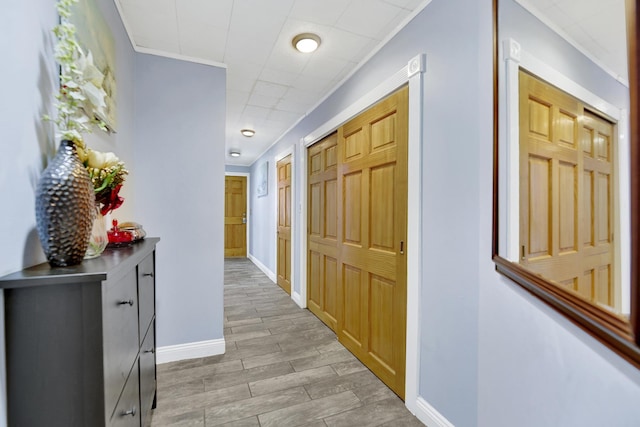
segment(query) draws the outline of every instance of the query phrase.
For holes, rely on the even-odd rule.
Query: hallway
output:
[[[222,355],[157,365],[158,385],[157,408],[153,413],[152,426],[298,426],[422,426],[420,422],[408,412],[402,401],[338,342],[333,332],[307,310],[301,309],[248,259],[226,259],[224,292],[226,353]]]

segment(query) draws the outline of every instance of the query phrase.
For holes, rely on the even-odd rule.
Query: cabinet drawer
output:
[[[148,418],[150,414],[156,391],[156,369],[155,346],[155,321],[153,321],[149,329],[140,349],[139,363],[140,377],[140,394],[141,416],[142,426],[147,426]]]
[[[103,325],[104,359],[105,393],[105,405],[107,411],[111,411],[116,403],[137,356],[139,346],[138,329],[137,279],[135,269],[131,271],[119,281],[114,283],[108,283],[103,286]]]
[[[138,370],[135,367],[131,372],[130,376],[126,382],[123,392],[117,404],[110,423],[111,427],[140,427],[139,392],[138,386],[139,382]]]
[[[137,267],[138,277],[139,323],[139,336],[141,344],[143,339],[155,312],[155,275],[154,260],[153,253],[144,259]]]

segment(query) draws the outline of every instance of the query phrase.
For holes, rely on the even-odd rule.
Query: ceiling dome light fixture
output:
[[[304,53],[310,53],[314,51],[320,46],[321,40],[319,36],[315,34],[311,33],[303,33],[295,36],[292,40],[292,44],[297,51]]]
[[[241,129],[240,133],[246,137],[251,137],[255,135],[255,130],[247,128],[243,129]]]
[[[229,155],[232,157],[240,157],[241,154],[239,150],[233,149],[231,151],[230,149]]]

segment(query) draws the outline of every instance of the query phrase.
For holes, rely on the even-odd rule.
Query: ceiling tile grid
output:
[[[148,52],[209,63],[225,64],[227,68],[226,164],[250,165],[300,119],[331,92],[392,34],[428,4],[429,0],[115,0],[135,48],[143,48]],[[617,70],[626,69],[626,61],[619,59],[626,51],[626,45],[619,41],[624,38],[624,25],[613,28],[601,25],[601,18],[606,14],[618,15],[623,8],[623,0],[517,0],[549,16],[555,25],[587,50]],[[310,31],[321,37],[321,45],[315,53],[303,54],[294,49],[291,42],[294,35]],[[241,135],[240,128],[255,128],[255,136],[248,138]],[[242,153],[237,159],[227,155],[232,148]]]

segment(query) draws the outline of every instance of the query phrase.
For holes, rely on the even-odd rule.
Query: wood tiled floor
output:
[[[225,283],[224,288],[226,353],[222,355],[158,365],[158,384],[157,409],[153,411],[152,426],[315,426],[422,426],[420,422],[408,412],[402,401],[337,341],[335,334],[307,310],[298,308],[290,298],[247,259],[227,259],[225,263]]]

